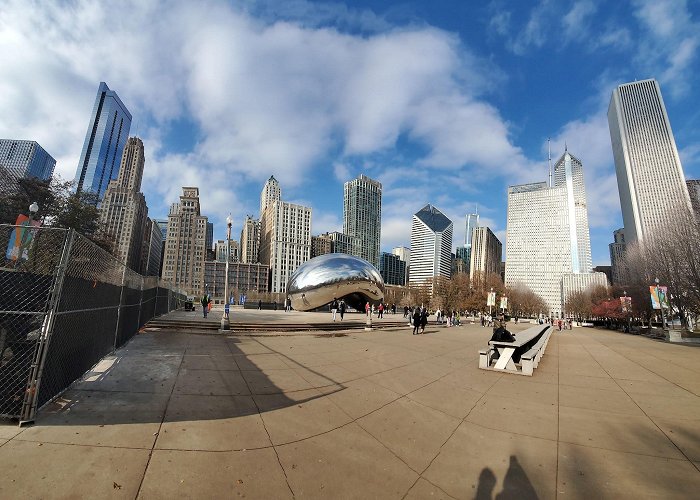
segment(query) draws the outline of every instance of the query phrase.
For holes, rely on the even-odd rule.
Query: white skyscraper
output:
[[[266,207],[260,222],[260,243],[259,254],[261,263],[270,266],[270,293],[284,293],[290,277],[299,266],[310,259],[311,249],[311,222],[312,208],[290,203],[279,200],[273,202]]]
[[[451,254],[453,235],[453,222],[436,208],[431,205],[427,205],[413,215],[411,231],[410,268],[409,280],[410,284],[423,284],[425,280],[440,276],[450,279],[451,273]]]
[[[351,253],[366,260],[378,268],[381,236],[381,214],[382,184],[364,175],[360,175],[356,179],[344,183],[344,210],[343,233],[358,238],[359,246]]]
[[[278,181],[272,175],[265,183],[261,192],[260,201],[260,217],[261,219],[265,210],[268,205],[272,204],[272,202],[281,200],[281,189]]]
[[[466,215],[465,239],[464,248],[471,248],[472,241],[472,237],[473,229],[479,226],[479,217],[478,213]]]
[[[590,239],[588,224],[585,189],[581,162],[567,151],[557,162],[554,173],[553,186],[549,187],[545,182],[534,183],[509,187],[506,243],[506,285],[514,287],[521,283],[527,286],[547,303],[549,310],[542,313],[562,317],[564,313],[564,303],[573,286],[587,287],[593,284],[606,285],[607,279],[603,273],[591,273]],[[563,284],[564,276],[572,274],[592,274],[586,277],[566,279],[567,288],[564,296]]]
[[[658,83],[651,79],[619,85],[613,92],[608,112],[608,118],[626,239],[626,243],[641,242],[654,232],[662,231],[672,217],[672,212],[681,208],[690,210],[690,201],[683,171],[672,131]]]

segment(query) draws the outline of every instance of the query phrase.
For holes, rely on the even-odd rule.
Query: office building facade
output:
[[[240,300],[240,295],[247,295],[251,293],[267,293],[269,267],[261,264],[236,262],[229,263],[228,282],[229,298],[233,298],[234,303]],[[206,261],[204,264],[205,268],[204,277],[208,292],[215,303],[221,303],[225,302],[226,263],[217,261]]]
[[[406,268],[404,282],[406,284],[410,283],[409,282],[410,268],[410,256],[411,252],[410,248],[406,247],[395,247],[391,250],[393,254],[398,256],[406,264]]]
[[[380,255],[380,263],[379,270],[385,284],[392,285],[405,285],[406,267],[406,262],[402,260],[396,255],[392,253],[382,252]]]
[[[266,182],[263,187],[260,198],[260,217],[261,219],[267,207],[276,201],[281,201],[281,188],[278,181],[272,175]]]
[[[311,224],[312,208],[277,200],[267,205],[260,222],[260,243],[259,254],[261,263],[269,266],[269,291],[273,293],[285,293],[287,284],[293,272],[303,263],[310,259],[311,251]]]
[[[0,139],[0,165],[16,180],[22,178],[28,178],[32,177],[42,180],[50,180],[56,165],[56,160],[48,153],[35,141],[22,140]]]
[[[162,256],[162,233],[157,222],[151,219],[147,219],[145,227],[142,251],[142,255],[141,274],[148,276],[159,276]]]
[[[217,240],[214,244],[214,250],[215,260],[218,262],[226,262],[227,254],[229,257],[229,262],[240,262],[240,256],[239,243],[234,240],[230,240],[230,246],[227,252],[227,244],[226,240]]]
[[[507,286],[514,287],[523,283],[546,302],[548,309],[541,314],[562,318],[564,314],[563,276],[571,274],[591,274],[592,270],[585,188],[583,177],[583,164],[566,150],[564,154],[555,164],[552,187],[543,182],[508,187],[507,236],[505,282]],[[569,284],[579,286],[591,282],[606,281],[602,273],[592,273],[601,275],[569,279]]]
[[[438,277],[451,278],[451,253],[453,237],[453,223],[437,208],[429,204],[414,214],[412,220],[409,284],[423,285],[428,280]]]
[[[168,222],[165,256],[163,264],[162,278],[166,281],[192,295],[200,295],[205,292],[204,265],[206,253],[206,225],[208,221],[206,216],[200,214],[199,191],[197,187],[183,187],[183,193],[180,197],[180,201],[171,205]]]
[[[260,224],[259,220],[255,219],[250,216],[246,216],[241,232],[240,241],[240,261],[243,263],[259,263],[259,242]]]
[[[316,236],[312,236],[311,241],[311,258],[326,254],[332,253],[333,243],[328,233],[327,233]]]
[[[613,91],[608,111],[608,118],[626,239],[626,243],[640,242],[655,233],[661,233],[675,211],[691,207],[682,167],[671,127],[658,83],[654,79],[622,84]]]
[[[475,227],[472,234],[469,271],[471,280],[474,281],[477,277],[482,279],[491,274],[500,275],[502,252],[502,244],[489,227]]]
[[[381,236],[381,218],[382,184],[364,175],[360,175],[356,179],[344,183],[343,233],[356,237],[359,241],[359,246],[350,253],[366,260],[375,266],[379,267],[379,259]]]
[[[116,256],[130,268],[138,272],[142,271],[142,259],[143,241],[146,230],[148,211],[144,195],[140,192],[145,160],[144,147],[141,139],[133,137],[128,139],[121,158],[118,177],[109,183],[100,206],[100,224],[106,233],[114,239]]]
[[[609,248],[611,264],[612,284],[619,285],[626,284],[628,279],[627,265],[625,257],[626,253],[625,228],[621,228],[613,232],[614,242],[609,244]]]
[[[95,193],[100,202],[109,183],[117,178],[121,159],[129,134],[132,116],[115,91],[110,90],[104,81],[99,86],[74,181],[78,192],[83,191],[89,191]]]

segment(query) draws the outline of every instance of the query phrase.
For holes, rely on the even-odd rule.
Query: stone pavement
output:
[[[105,359],[55,403],[42,410],[33,427],[0,426],[0,498],[382,498],[696,498],[700,487],[700,349],[588,328],[555,333],[533,378],[478,370],[478,350],[489,339],[489,330],[472,325],[447,329],[430,326],[427,335],[412,336],[409,328],[353,333],[334,338],[317,336],[249,337],[163,333],[140,334],[114,355]]]

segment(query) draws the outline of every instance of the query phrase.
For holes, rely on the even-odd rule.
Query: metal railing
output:
[[[75,231],[56,228],[30,228],[26,226],[0,225],[0,321],[0,416],[16,418],[23,422],[34,421],[36,410],[58,396],[103,357],[130,340],[148,320],[182,306],[186,298],[184,294],[170,288],[156,277],[144,277],[130,269],[106,251]]]

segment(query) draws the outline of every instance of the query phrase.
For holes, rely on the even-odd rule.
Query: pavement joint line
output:
[[[108,449],[131,450],[146,451],[152,449],[149,447],[120,446],[110,445],[95,444],[81,443],[72,443],[49,441],[44,440],[28,439],[14,439],[17,441],[28,443],[35,443],[55,445],[90,448],[104,448]]]
[[[699,473],[700,471],[700,466],[689,457],[674,440],[670,438],[666,432],[658,425],[626,390],[613,378],[615,382],[620,388],[634,403],[644,414],[647,418],[681,454]],[[602,369],[610,376],[609,371],[599,363],[598,363],[601,369]],[[584,349],[591,354],[587,347],[581,344]],[[655,374],[659,377],[661,375]],[[647,370],[653,373],[651,370]],[[634,453],[633,451],[628,453]]]
[[[157,442],[160,437],[162,429],[177,382],[177,377],[179,376],[187,350],[187,346],[184,352],[181,356],[180,362],[178,366],[177,374],[166,403],[158,430],[149,452],[148,456],[136,493],[135,498],[139,497],[143,484],[149,468],[151,459],[153,455]]]
[[[561,365],[559,361],[559,350],[556,348],[557,378],[557,432],[556,455],[555,483],[554,485],[555,497],[558,498],[559,492],[559,488],[560,444],[560,416],[561,412],[560,395],[560,386]],[[551,348],[555,346],[555,340],[558,349],[559,342],[559,338],[554,336]]]
[[[425,468],[418,474],[420,475],[402,498],[405,499],[405,498],[418,481],[418,480],[422,478],[437,487],[433,483],[423,476],[423,475],[430,467],[441,453],[447,442],[452,438],[459,428],[461,426],[481,400],[485,397],[488,392],[497,382],[503,378],[504,374],[500,374],[500,375],[472,406],[465,416],[460,421],[447,438],[441,445],[436,453]],[[450,374],[447,374],[440,378],[443,378]]]
[[[673,385],[697,397],[700,397],[700,395],[695,393],[690,390],[685,388],[670,380],[664,376],[647,367],[642,365],[638,362],[634,361],[623,354],[619,352],[614,350],[610,347],[606,346],[611,350],[628,361],[632,363],[636,364],[640,366],[651,373],[659,377]],[[654,356],[655,358],[664,362],[668,363],[670,362],[666,360],[657,356]],[[635,380],[633,379],[626,379],[620,378],[620,380]],[[696,370],[688,370],[693,372]],[[683,367],[681,368],[688,369]],[[654,354],[648,354],[653,355]]]
[[[278,452],[275,445],[272,440],[268,429],[259,406],[257,402],[254,397],[252,397],[253,403],[255,406],[258,413],[258,417],[260,420],[267,435],[268,439],[277,459],[279,465],[284,475],[286,484],[293,498],[296,496],[293,489],[291,485],[286,471],[282,463]],[[247,380],[243,377],[242,377],[250,393],[252,393],[250,386]],[[226,346],[230,353],[233,354],[230,343],[226,343]],[[256,342],[260,344],[260,342],[256,340]],[[269,348],[268,345],[264,347]]]

